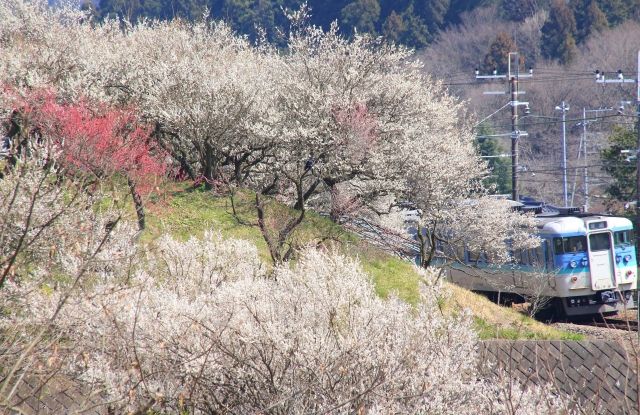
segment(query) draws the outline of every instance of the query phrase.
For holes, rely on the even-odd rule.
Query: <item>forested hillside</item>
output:
[[[587,39],[590,34],[608,27],[614,27],[629,19],[637,19],[640,2],[636,0],[572,0],[568,2],[542,0],[337,0],[311,0],[306,3],[311,9],[311,23],[320,25],[326,28],[334,21],[338,22],[344,34],[351,35],[355,31],[385,36],[392,41],[418,48],[423,48],[434,41],[442,30],[460,23],[462,13],[489,6],[496,6],[497,14],[505,21],[521,22],[541,11],[548,11],[549,17],[544,26],[542,47],[544,56],[559,59],[564,62],[570,60],[575,52],[575,46]],[[208,9],[212,18],[226,21],[233,29],[254,39],[261,37],[262,29],[270,41],[278,40],[287,23],[284,10],[298,10],[305,1],[299,0],[202,0],[180,1],[158,0],[102,0],[95,3],[95,12],[99,17],[114,16],[124,17],[133,21],[142,17],[169,19],[176,17],[199,20]]]
[[[473,8],[487,1],[436,0],[426,1],[400,0],[358,0],[354,1],[344,0],[329,1],[325,0],[312,0],[307,3],[312,12],[311,22],[327,28],[334,21],[338,21],[344,34],[352,34],[354,31],[385,35],[392,40],[420,48],[432,41],[443,27],[457,21],[459,13]],[[179,17],[190,19],[199,19],[208,8],[213,18],[225,20],[234,29],[253,38],[260,37],[259,26],[264,30],[269,40],[278,40],[279,32],[288,24],[283,10],[290,9],[298,10],[305,1],[299,0],[205,0],[183,1],[151,0],[101,0],[96,7],[96,13],[101,17],[116,15],[134,20],[141,17],[168,19]]]

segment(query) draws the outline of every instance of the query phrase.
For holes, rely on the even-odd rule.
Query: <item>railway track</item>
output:
[[[625,330],[638,331],[638,320],[630,320],[614,318],[611,318],[597,323],[599,327],[604,327],[613,328],[621,330]]]
[[[586,324],[591,325],[597,327],[610,328],[614,329],[623,330],[638,331],[638,321],[634,320],[619,318],[603,318],[599,320],[595,320],[592,322]]]

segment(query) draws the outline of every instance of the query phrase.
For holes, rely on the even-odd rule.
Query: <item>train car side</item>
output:
[[[449,278],[454,282],[469,289],[494,294],[499,293],[506,298],[543,296],[555,299],[551,302],[566,316],[575,316],[615,312],[636,307],[634,294],[637,289],[637,264],[632,223],[626,218],[595,215],[555,216],[538,218],[538,234],[543,241],[539,248],[513,252],[514,260],[511,264],[497,265],[480,256],[476,257],[471,253],[465,253],[465,263],[452,266],[449,270]]]

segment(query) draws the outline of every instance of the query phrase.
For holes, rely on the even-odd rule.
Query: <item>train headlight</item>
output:
[[[572,268],[576,268],[577,266],[577,262],[575,260],[571,260],[569,263],[569,266]]]
[[[587,258],[583,258],[581,261],[581,265],[584,267],[586,267],[588,264],[588,260]]]
[[[631,278],[633,276],[633,272],[632,270],[628,270],[626,273],[626,277],[629,278]]]
[[[632,257],[630,256],[632,255],[625,255],[624,257],[624,261],[625,263],[630,261]]]

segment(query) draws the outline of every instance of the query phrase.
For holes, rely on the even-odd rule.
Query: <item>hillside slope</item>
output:
[[[242,223],[234,217],[229,197],[218,196],[200,189],[179,189],[168,194],[149,206],[149,225],[142,240],[149,244],[162,233],[167,232],[182,239],[202,235],[207,228],[219,231],[223,236],[247,240],[255,243],[265,263],[270,263],[268,250],[257,226],[250,226],[257,221],[252,213],[250,195],[238,195],[235,200],[236,211]],[[360,260],[364,268],[372,277],[378,294],[383,297],[393,294],[414,305],[419,299],[419,285],[420,277],[411,263],[381,251],[322,216],[310,212],[297,232],[295,241],[300,245],[321,243],[331,249],[336,249]],[[514,310],[496,305],[484,297],[450,283],[450,298],[443,300],[443,311],[450,313],[459,313],[465,308],[470,310],[481,338],[501,338],[576,339],[576,335],[560,331],[529,318]]]

